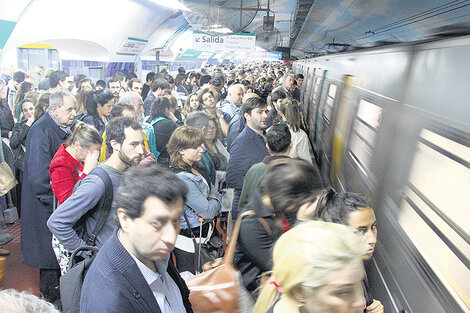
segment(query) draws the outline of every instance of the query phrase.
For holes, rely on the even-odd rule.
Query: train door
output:
[[[346,182],[342,174],[343,158],[345,147],[347,143],[349,131],[351,125],[355,99],[355,88],[353,87],[356,83],[356,78],[350,75],[346,75],[344,81],[342,93],[337,105],[337,111],[335,121],[333,134],[332,151],[330,170],[330,179],[335,189],[343,192],[347,190]]]
[[[310,98],[310,104],[312,109],[309,120],[310,127],[309,136],[312,144],[315,157],[319,166],[321,165],[320,149],[318,136],[318,119],[319,105],[321,100],[322,86],[325,77],[328,71],[318,68],[317,68],[315,72],[315,79],[313,83],[313,87]]]
[[[343,180],[350,189],[364,194],[369,196],[373,196],[377,185],[376,177],[373,171],[373,158],[375,151],[382,121],[382,116],[387,106],[395,100],[387,98],[361,90],[358,93],[355,103],[357,103],[352,121],[349,135],[348,144],[344,158],[343,172],[345,179]]]

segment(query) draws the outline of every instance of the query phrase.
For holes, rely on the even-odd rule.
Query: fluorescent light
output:
[[[233,33],[233,31],[227,27],[225,27],[222,25],[211,25],[207,31],[221,33],[227,34],[229,33]]]
[[[187,11],[192,11],[180,2],[176,0],[150,0],[150,1],[162,6],[178,10]]]

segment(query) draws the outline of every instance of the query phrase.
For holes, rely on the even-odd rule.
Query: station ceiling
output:
[[[115,54],[116,49],[125,38],[132,37],[149,40],[143,52],[147,54],[157,49],[166,50],[181,36],[193,30],[179,10],[164,7],[150,0],[1,0],[0,5],[0,44],[4,38],[3,54],[19,46],[33,42],[46,43],[57,48],[63,57],[107,61],[124,58]],[[470,1],[411,0],[271,0],[269,4],[271,11],[275,16],[274,26],[279,30],[281,39],[278,43],[279,49],[289,50],[291,57],[296,58],[399,42],[407,42],[428,39],[433,37],[467,33],[470,28]],[[262,27],[266,11],[261,10],[243,31],[254,32]],[[5,22],[15,22],[11,35],[7,36],[6,32],[11,25]],[[267,8],[267,0],[259,0],[260,8]]]

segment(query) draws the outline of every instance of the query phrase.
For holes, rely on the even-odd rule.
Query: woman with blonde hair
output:
[[[52,190],[60,204],[64,202],[72,193],[74,187],[78,180],[82,179],[98,165],[98,158],[100,149],[102,142],[102,138],[98,131],[92,126],[82,122],[77,122],[73,132],[66,143],[61,144],[58,150],[51,161],[49,169]]]
[[[302,131],[302,115],[297,101],[289,98],[287,98],[280,101],[279,108],[279,114],[283,120],[289,127],[291,133],[291,137],[292,147],[290,151],[289,156],[293,158],[299,158],[303,159],[307,161],[311,164],[313,164],[313,155],[309,140],[307,135],[303,129]]]
[[[362,289],[361,282],[365,275],[362,262],[362,256],[365,250],[365,244],[360,236],[356,235],[349,227],[342,225],[317,221],[309,221],[295,227],[281,236],[274,247],[273,256],[274,265],[270,276],[266,282],[255,305],[253,312],[260,313],[316,313],[320,312],[337,313],[353,313],[362,311],[365,305]]]

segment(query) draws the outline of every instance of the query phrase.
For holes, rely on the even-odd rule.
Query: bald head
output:
[[[228,89],[227,98],[233,103],[237,106],[240,106],[242,103],[243,98],[244,94],[244,91],[241,85],[239,84],[233,84],[235,85],[231,85]]]

